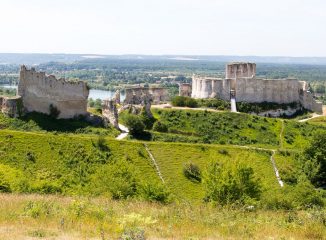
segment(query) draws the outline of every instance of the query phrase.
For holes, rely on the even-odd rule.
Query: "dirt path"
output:
[[[168,104],[163,104],[159,105],[154,105],[150,106],[153,108],[160,109],[167,109],[184,110],[192,110],[196,111],[197,110],[202,111],[219,112],[225,112],[225,111],[213,109],[207,108],[196,108],[180,107],[175,107]]]
[[[156,169],[156,171],[162,182],[165,183],[164,179],[161,172],[160,171],[159,167],[154,157],[150,151],[147,145],[147,144],[144,143],[144,146],[153,163]]]
[[[129,133],[129,129],[125,126],[121,124],[119,124],[119,127],[122,132],[121,133],[121,134],[116,137],[117,140],[121,140],[127,137],[128,133]]]
[[[248,149],[258,150],[263,151],[267,151],[272,153],[270,159],[271,162],[275,173],[276,178],[278,182],[281,187],[284,187],[284,185],[283,181],[282,181],[277,167],[275,162],[274,155],[276,154],[276,150],[274,149],[270,149],[255,147],[243,146],[239,146],[237,147]],[[235,146],[234,144],[233,146]]]
[[[272,154],[270,158],[270,162],[271,160],[274,169],[275,175],[280,186],[283,187],[284,185],[283,181],[282,181],[280,176],[279,173],[278,168],[277,170],[276,164],[274,158],[274,156],[276,152],[274,149],[272,152]]]
[[[318,117],[324,116],[325,115],[316,114],[318,113],[314,113],[313,112],[312,117],[305,119],[300,120],[297,122],[305,122]]]

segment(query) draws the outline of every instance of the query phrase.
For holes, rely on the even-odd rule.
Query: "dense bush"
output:
[[[124,121],[129,130],[132,135],[141,135],[143,132],[145,128],[145,126],[140,116],[135,115],[131,114],[127,114],[124,119]]]
[[[124,199],[135,196],[137,192],[137,181],[136,170],[134,166],[126,160],[123,159],[116,162],[111,163],[102,167],[102,168],[98,170],[94,177],[96,179],[95,183],[94,192],[98,194],[102,194],[109,193],[113,199]]]
[[[185,107],[189,107],[193,108],[197,107],[197,101],[195,99],[188,97],[181,96],[177,96],[172,99],[172,105],[174,106]]]
[[[59,117],[58,116],[60,115],[60,112],[57,108],[57,107],[52,104],[50,104],[49,107],[49,116],[55,119]]]
[[[201,171],[199,167],[195,164],[191,162],[184,164],[183,170],[183,174],[189,179],[193,181],[200,182],[201,182],[202,177],[201,175]]]
[[[230,110],[231,108],[230,101],[220,100],[222,99],[211,98],[213,99],[196,99],[198,106],[202,107],[213,108],[219,110]]]
[[[265,196],[262,199],[262,204],[265,208],[274,210],[279,209],[291,210],[294,209],[304,209],[316,207],[322,207],[325,205],[325,201],[323,198],[322,192],[318,191],[307,181],[300,181],[297,185],[291,186],[287,186],[274,192],[274,194]]]
[[[207,168],[207,170],[204,176],[204,181],[206,192],[205,200],[215,202],[221,205],[234,204],[243,204],[257,200],[259,200],[261,193],[261,186],[259,180],[255,178],[254,173],[252,168],[247,166],[234,163],[226,165],[221,165],[216,162],[212,162]]]
[[[289,107],[293,109],[297,108],[299,107],[298,103],[295,102],[287,104],[281,104],[270,102],[253,103],[241,102],[237,102],[237,110],[240,112],[248,113],[255,112],[253,113],[258,113],[270,110],[274,110],[281,109],[285,110]]]
[[[156,120],[153,116],[149,116],[145,109],[145,107],[143,107],[141,111],[139,116],[140,116],[141,119],[145,126],[145,129],[149,129],[148,130],[152,129],[153,125],[154,124]]]
[[[303,169],[306,174],[311,182],[316,186],[326,186],[326,134],[323,132],[319,132],[314,136],[312,141],[309,147],[306,148],[304,152],[304,157],[302,158],[303,164]]]
[[[170,191],[164,183],[158,182],[149,181],[143,183],[138,187],[139,189],[138,191],[141,197],[142,198],[148,201],[152,201],[164,203],[169,203],[171,200],[171,193]]]
[[[162,132],[168,132],[168,128],[167,125],[159,121],[158,121],[154,123],[153,127],[153,131]]]

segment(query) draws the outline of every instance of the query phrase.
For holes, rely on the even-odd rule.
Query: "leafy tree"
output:
[[[253,200],[257,200],[260,198],[261,190],[261,186],[259,180],[255,178],[253,169],[247,166],[239,164],[235,164],[221,165],[216,162],[212,162],[208,167],[205,175],[204,176],[204,182],[206,190],[206,195],[205,200],[209,201],[216,202],[222,205],[233,204],[244,204],[248,201]]]
[[[139,193],[142,198],[148,201],[155,202],[167,203],[171,201],[171,193],[167,186],[161,182],[155,181],[152,182],[150,181],[142,183],[139,187]]]
[[[159,121],[158,121],[156,122],[155,122],[153,126],[153,130],[159,132],[168,132],[168,126],[166,124]]]
[[[125,123],[129,130],[132,135],[138,135],[142,134],[145,128],[145,126],[140,116],[135,115],[131,114],[127,114],[125,118]]]
[[[52,118],[57,119],[60,114],[60,110],[56,109],[58,108],[52,104],[50,104],[49,109],[49,114]]]
[[[106,165],[97,170],[99,171],[94,175],[95,184],[93,191],[98,194],[109,193],[113,199],[125,199],[132,196],[136,195],[137,191],[137,185],[136,170],[133,164],[123,159]]]
[[[325,133],[319,132],[314,136],[312,141],[309,147],[306,148],[304,152],[304,158],[303,169],[310,181],[316,186],[322,186],[326,185],[326,137]]]

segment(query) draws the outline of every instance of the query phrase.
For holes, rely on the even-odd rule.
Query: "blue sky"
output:
[[[192,55],[237,55],[278,56],[326,56],[326,1],[321,0],[176,0],[39,0],[0,0],[0,52],[81,53],[108,54],[169,54]]]

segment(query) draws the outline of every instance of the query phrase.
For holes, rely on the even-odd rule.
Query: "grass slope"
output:
[[[202,142],[207,143],[241,145],[248,145],[273,149],[283,148],[290,149],[301,149],[308,144],[314,134],[318,131],[326,131],[326,127],[320,124],[319,125],[306,123],[302,123],[292,120],[284,120],[284,127],[282,135],[280,136],[282,128],[282,120],[262,117],[239,113],[186,110],[160,109],[153,109],[154,116],[159,120],[167,125],[169,129],[169,133],[159,133],[153,132],[152,140],[156,141],[201,143]],[[282,138],[282,147],[281,144],[281,136]]]

